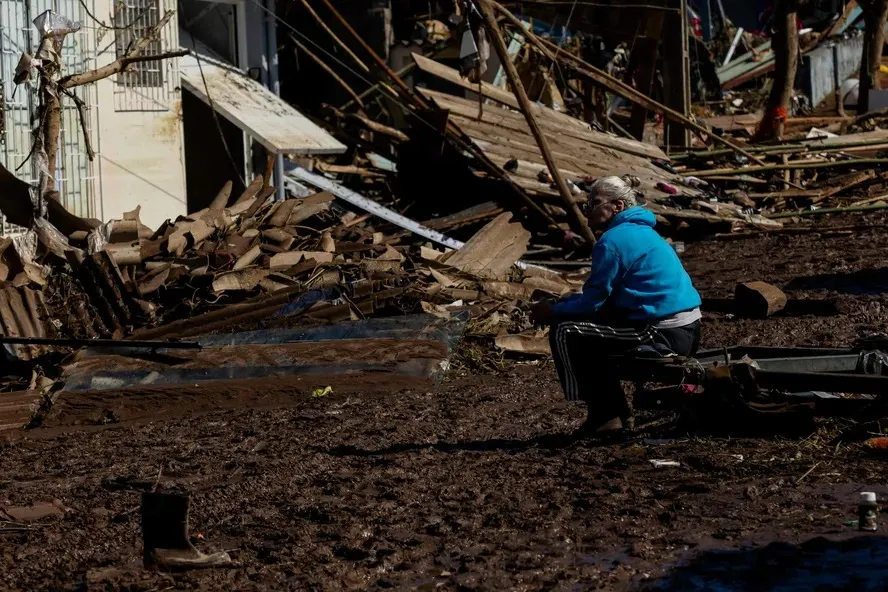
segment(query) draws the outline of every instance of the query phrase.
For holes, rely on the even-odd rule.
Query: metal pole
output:
[[[137,349],[201,349],[201,344],[194,342],[151,340],[125,340],[103,339],[62,339],[27,337],[18,337],[0,336],[0,344],[42,345],[52,347],[103,347]]]
[[[278,57],[277,26],[274,16],[276,12],[276,0],[266,0],[266,7],[268,11],[266,15],[266,31],[269,79],[269,87],[275,95],[280,96],[279,61]],[[286,198],[284,183],[284,154],[278,153],[275,157],[274,171],[275,201],[282,201]]]

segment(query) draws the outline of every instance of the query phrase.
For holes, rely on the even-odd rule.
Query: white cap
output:
[[[860,492],[860,502],[872,503],[876,502],[876,492]]]

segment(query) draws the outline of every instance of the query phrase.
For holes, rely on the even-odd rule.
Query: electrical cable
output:
[[[85,0],[78,0],[84,11],[90,19],[96,23],[101,28],[108,30],[127,30],[131,28],[146,14],[153,8],[159,8],[155,6],[149,6],[144,9],[135,17],[131,23],[125,26],[109,26],[95,17],[86,4]]]
[[[609,4],[586,1],[575,2],[573,3],[586,7],[613,9],[657,10],[667,12],[672,12],[681,13],[680,9],[676,8],[645,4]],[[569,0],[561,1],[545,1],[523,0],[518,0],[517,4],[543,5],[547,8],[567,4]]]
[[[251,0],[256,6],[271,16],[278,22],[300,37],[303,41],[317,49],[321,53],[323,54],[369,86],[377,84],[370,80],[328,51],[292,25],[264,6],[257,0]],[[438,128],[411,109],[397,96],[389,96],[390,99],[403,109],[404,112],[420,121],[430,129],[442,137],[447,137]]]
[[[558,64],[557,59],[563,44],[564,35],[562,35],[562,39],[559,41],[555,55],[548,69],[548,74],[551,75],[556,65]],[[570,32],[569,27],[577,5],[578,0],[573,0],[573,4],[563,29],[565,31],[569,34]],[[545,80],[544,83],[541,87],[540,93],[537,99],[537,103],[541,99],[546,87]],[[567,84],[560,67],[558,69],[560,77],[567,90]]]
[[[575,10],[579,0],[573,0],[573,3],[565,25],[564,26],[565,30],[569,31],[570,24]],[[559,43],[555,55],[553,59],[553,63],[557,62],[557,59],[559,55],[562,43]]]

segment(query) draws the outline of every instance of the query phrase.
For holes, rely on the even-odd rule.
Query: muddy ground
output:
[[[876,590],[888,588],[888,545],[879,533],[861,535],[854,524],[858,491],[869,490],[888,496],[884,461],[855,443],[837,444],[833,438],[846,424],[831,422],[803,438],[711,438],[662,431],[617,444],[573,441],[566,437],[583,419],[582,409],[563,404],[551,364],[508,364],[503,372],[490,375],[454,375],[438,386],[414,379],[373,377],[337,382],[334,395],[315,399],[307,394],[320,378],[201,386],[104,398],[85,395],[63,397],[43,428],[6,436],[0,447],[0,507],[20,516],[21,507],[43,502],[40,519],[0,522],[0,588],[28,590],[275,590],[408,589],[435,590],[629,590]],[[880,226],[850,235],[842,231],[690,243],[683,257],[703,295],[714,302],[730,296],[737,281],[764,279],[784,286],[793,298],[829,302],[797,307],[792,314],[761,321],[737,320],[727,312],[707,312],[703,345],[847,345],[862,336],[888,329],[888,269],[882,259],[888,245],[888,231]],[[193,493],[191,532],[203,550],[228,550],[237,564],[231,568],[172,575],[143,571],[138,507],[141,490],[158,482],[160,488],[185,487]],[[829,219],[826,225],[884,224],[885,217]],[[654,469],[651,459],[679,460],[679,468]]]

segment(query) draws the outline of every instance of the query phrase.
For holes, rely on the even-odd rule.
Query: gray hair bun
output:
[[[590,195],[591,195],[603,201],[624,201],[628,207],[637,205],[639,199],[643,198],[643,192],[638,189],[641,185],[641,181],[637,176],[629,175],[625,175],[621,177],[615,176],[608,176],[600,178],[594,183],[590,189]]]

